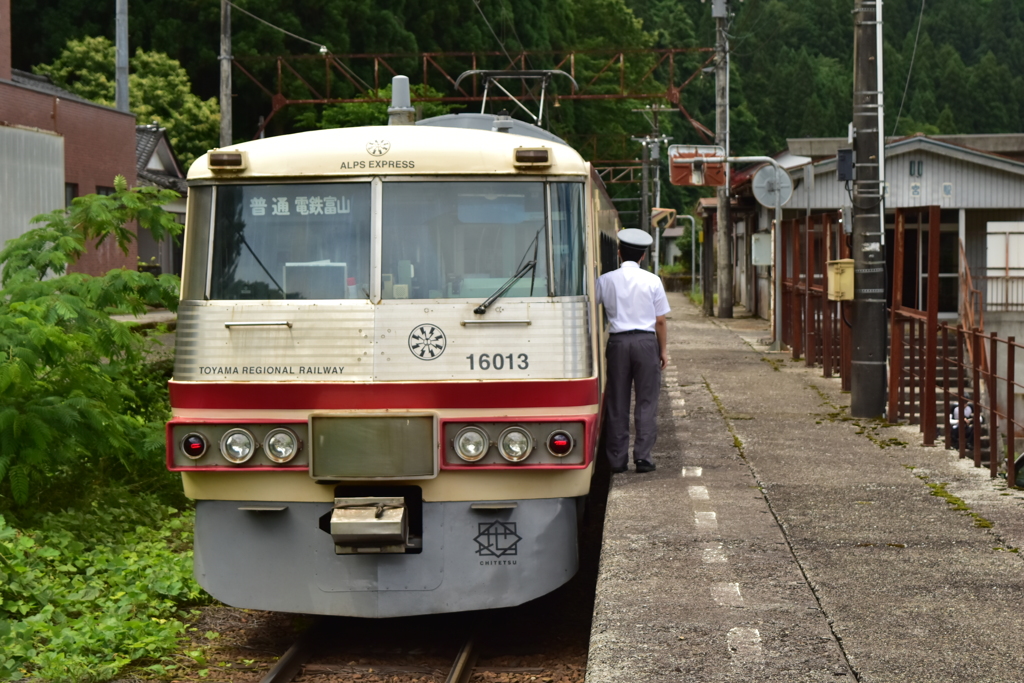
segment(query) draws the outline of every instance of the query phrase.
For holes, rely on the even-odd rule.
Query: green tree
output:
[[[312,117],[303,120],[304,125],[326,129],[346,127],[374,125],[387,125],[388,121],[387,109],[390,105],[386,103],[369,101],[365,103],[355,103],[325,106],[318,120]],[[418,119],[443,115],[451,112],[454,106],[436,102],[414,102]],[[416,98],[428,98],[443,97],[442,93],[428,86],[419,84],[410,86],[411,97]],[[382,99],[390,102],[392,94],[392,86],[390,85],[378,91],[369,91],[365,99]]]
[[[219,106],[215,98],[204,100],[193,94],[188,75],[178,62],[162,53],[145,51],[139,48],[129,62],[129,105],[139,124],[147,124],[155,121],[166,128],[168,137],[180,160],[186,168],[198,157],[217,144],[219,133]],[[79,40],[70,40],[56,61],[33,68],[36,73],[49,76],[54,83],[84,98],[104,105],[113,106],[116,98],[115,73],[115,47],[109,39],[102,37],[86,37]]]
[[[115,193],[109,196],[90,195],[74,199],[71,207],[35,217],[36,227],[8,242],[0,253],[0,461],[0,507],[28,502],[30,490],[50,489],[72,478],[77,486],[87,486],[111,473],[111,468],[145,472],[159,466],[163,423],[167,417],[166,378],[152,371],[152,344],[110,315],[143,313],[148,305],[177,309],[178,277],[117,269],[99,277],[67,272],[67,267],[83,254],[87,242],[114,239],[124,252],[135,235],[126,227],[131,221],[152,231],[158,239],[181,228],[160,206],[178,196],[174,192],[146,187],[128,189],[122,176],[115,177]]]

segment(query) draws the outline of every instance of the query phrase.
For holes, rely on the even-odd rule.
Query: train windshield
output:
[[[506,293],[505,297],[547,297],[551,293],[562,296],[582,294],[582,200],[583,186],[579,183],[507,182],[390,182],[384,185],[382,240],[382,298],[387,299],[488,298],[528,263],[535,263]],[[545,195],[551,190],[552,252],[557,258],[552,275],[549,266]]]
[[[371,192],[369,183],[335,184],[225,185],[217,188],[210,293],[212,299],[322,299],[369,298],[371,219]]]

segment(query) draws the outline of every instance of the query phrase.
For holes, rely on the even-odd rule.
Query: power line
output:
[[[474,3],[492,34],[500,46],[502,50],[512,66],[514,67],[514,61],[509,54],[504,44],[495,32],[478,0],[473,0]]]
[[[228,4],[239,11],[260,22],[280,32],[304,42],[320,48],[326,48],[326,46],[321,43],[309,40],[305,38],[292,33],[265,20],[238,6],[238,5],[228,0]]]
[[[892,135],[895,136],[899,121],[905,101],[906,95],[908,90],[912,72],[922,24],[923,22],[923,14],[925,7],[925,0],[922,0],[918,24],[911,60],[903,93],[901,100],[901,104],[894,124]]]
[[[318,47],[321,53],[325,55],[329,54],[330,50],[324,44],[316,42],[290,32],[265,20],[246,10],[240,7],[236,4],[228,0],[227,4],[248,16],[278,31],[303,42]],[[332,61],[354,78],[358,80],[365,88],[370,89],[369,85],[353,71],[348,67],[332,56],[331,57]]]

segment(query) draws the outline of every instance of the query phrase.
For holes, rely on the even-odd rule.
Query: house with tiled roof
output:
[[[175,215],[179,223],[184,224],[187,190],[184,172],[166,135],[166,129],[155,123],[136,126],[136,172],[139,185],[159,187],[177,192],[181,197],[163,208]],[[155,272],[180,274],[182,261],[181,238],[168,236],[158,242],[148,231],[143,230],[139,234],[138,250],[140,263]]]

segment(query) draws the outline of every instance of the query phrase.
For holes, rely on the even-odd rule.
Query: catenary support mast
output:
[[[221,0],[221,16],[220,61],[220,138],[219,143],[221,147],[231,146],[233,133],[232,128],[232,47],[231,24],[231,6],[228,0]]]
[[[733,230],[730,207],[730,167],[725,163],[725,184],[717,190],[718,207],[717,214],[717,281],[718,307],[717,318],[733,318]],[[716,23],[716,56],[715,60],[716,88],[716,133],[715,142],[724,149],[726,157],[730,155],[729,142],[729,65],[727,28],[729,9],[727,0],[713,0],[712,13]]]

